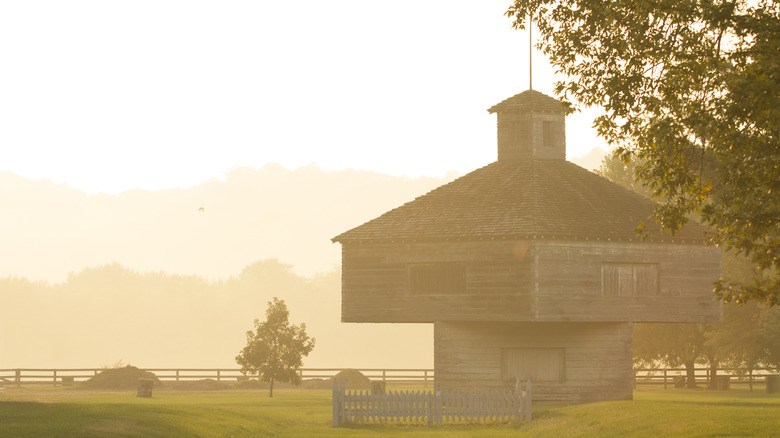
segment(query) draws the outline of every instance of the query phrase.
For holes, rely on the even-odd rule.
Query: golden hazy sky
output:
[[[65,183],[90,193],[194,186],[238,166],[260,166],[273,161],[290,168],[316,163],[327,170],[354,168],[391,174],[442,176],[449,171],[466,172],[496,160],[496,118],[485,111],[494,104],[528,88],[528,32],[514,31],[505,13],[510,0],[406,0],[387,2],[348,0],[294,2],[259,0],[234,1],[154,0],[119,1],[43,0],[0,2],[0,171]],[[567,118],[568,157],[581,156],[603,143],[590,128],[595,110]],[[534,88],[552,95],[553,74],[542,54],[534,54]]]

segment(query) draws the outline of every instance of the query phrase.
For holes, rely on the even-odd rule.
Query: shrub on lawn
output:
[[[99,389],[130,390],[137,389],[138,379],[153,379],[155,387],[163,384],[154,374],[129,365],[122,368],[107,369],[81,384],[81,387],[89,389]]]

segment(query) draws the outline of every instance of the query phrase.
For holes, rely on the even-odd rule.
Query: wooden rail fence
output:
[[[68,384],[88,380],[107,368],[79,368],[57,369],[25,368],[14,368],[12,369],[0,369],[0,385],[59,384]],[[143,368],[144,371],[152,372],[162,381],[189,381],[207,379],[213,379],[219,381],[234,381],[248,378],[237,368],[222,369],[208,368]],[[387,382],[406,383],[433,383],[434,373],[432,369],[395,369],[365,368],[356,370],[371,380],[379,380]],[[328,379],[347,368],[303,368],[298,371],[302,379]]]
[[[0,385],[43,384],[68,384],[90,379],[106,368],[73,368],[63,369],[13,368],[11,369],[0,369]],[[218,381],[234,381],[246,378],[238,368],[144,368],[144,370],[152,372],[162,381],[187,381],[207,379],[214,379]],[[371,380],[402,383],[432,383],[434,378],[434,369],[405,369],[357,368],[360,372]],[[674,388],[676,378],[686,375],[686,370],[678,368],[658,368],[644,369],[636,368],[634,372],[634,385],[654,385]],[[729,376],[732,382],[742,382],[750,384],[766,382],[767,377],[780,374],[780,370],[773,368],[760,368],[748,373],[740,373],[731,369],[717,369],[718,376]],[[345,368],[303,368],[298,371],[302,379],[329,379]],[[708,385],[712,378],[710,368],[695,368],[697,383]]]
[[[684,378],[687,376],[686,369],[682,368],[638,368],[634,370],[634,389],[639,385],[651,385],[662,386],[666,389],[673,387]],[[726,369],[718,368],[716,377],[727,378],[731,381],[748,383],[752,389],[753,383],[766,382],[768,377],[777,376],[780,372],[780,370],[773,368],[761,368],[753,370],[747,373],[732,369]],[[710,368],[694,368],[696,384],[703,384],[709,387],[712,377]]]
[[[425,423],[430,426],[439,425],[445,422],[493,422],[530,421],[532,416],[532,389],[530,380],[526,385],[526,390],[522,391],[519,379],[514,391],[469,392],[415,391],[391,391],[387,393],[371,393],[360,391],[346,391],[343,380],[340,387],[336,380],[333,386],[333,423],[334,427],[347,423],[383,423],[392,422]]]

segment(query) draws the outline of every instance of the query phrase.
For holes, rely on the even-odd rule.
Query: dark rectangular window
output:
[[[602,263],[602,291],[603,295],[623,296],[650,296],[657,295],[659,287],[659,283],[658,264],[652,263]]]
[[[523,382],[530,379],[532,381],[555,381],[560,382],[565,380],[565,350],[562,348],[507,348],[502,350],[502,356],[501,371],[503,380],[515,381],[519,378]]]
[[[412,293],[419,294],[454,294],[466,292],[466,271],[465,264],[461,263],[426,263],[424,264],[416,264],[410,266],[410,289]]]
[[[551,147],[555,146],[556,140],[557,140],[555,130],[555,123],[550,121],[543,121],[543,141],[544,147]]]

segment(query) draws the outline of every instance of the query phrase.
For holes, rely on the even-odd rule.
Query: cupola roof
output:
[[[559,100],[535,90],[530,89],[504,100],[488,109],[489,113],[517,111],[526,111],[530,110],[541,111],[550,111],[568,113],[568,106]]]

